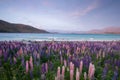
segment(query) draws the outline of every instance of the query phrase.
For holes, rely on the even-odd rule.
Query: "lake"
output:
[[[90,41],[109,41],[116,40],[120,40],[120,34],[47,34],[33,33],[0,33],[0,41],[5,41],[6,40],[7,41],[12,40],[10,41],[15,40],[19,41],[24,40],[39,41],[50,41],[54,39],[54,40],[59,41],[87,41],[85,40]]]

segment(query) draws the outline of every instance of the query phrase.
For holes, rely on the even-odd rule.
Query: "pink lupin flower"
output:
[[[33,60],[31,55],[29,62],[30,66],[30,69],[33,70]]]
[[[72,69],[74,72],[74,64],[72,64]]]
[[[78,51],[80,52],[80,47],[78,47]]]
[[[87,78],[87,74],[88,73],[84,72],[84,80],[88,79]]]
[[[23,52],[22,46],[18,52],[20,56],[21,54],[22,56]]]
[[[78,70],[78,67],[76,70],[76,80],[79,80],[80,76],[79,78],[80,74]]]
[[[28,73],[29,69],[29,64],[27,60],[26,62],[26,73]]]
[[[91,71],[92,63],[89,64],[88,76],[89,76]]]
[[[73,70],[74,72],[74,65],[71,61],[70,63],[70,70]]]
[[[90,62],[88,74],[89,79],[92,79],[93,75],[94,77],[95,68],[93,64],[91,63]]]
[[[94,77],[95,69],[94,65],[92,65],[92,69],[89,77],[91,79]]]
[[[70,69],[71,71],[72,63],[72,62],[70,62]]]
[[[45,63],[46,72],[48,72],[48,65],[49,64]]]
[[[63,65],[62,67],[62,75],[64,78],[65,71],[65,67]]]
[[[58,67],[57,74],[57,79],[59,80],[60,78],[60,67]]]
[[[77,46],[76,53],[77,55],[80,51],[80,48],[78,47]]]
[[[80,61],[80,75],[82,73],[83,63],[83,61]]]
[[[74,72],[73,70],[70,70],[70,80],[73,80],[73,76]]]
[[[74,69],[74,65],[71,61],[70,63],[70,80],[73,80]]]
[[[64,66],[67,67],[67,63],[65,59],[64,62]]]
[[[83,54],[84,53],[86,48],[83,44],[82,49]]]

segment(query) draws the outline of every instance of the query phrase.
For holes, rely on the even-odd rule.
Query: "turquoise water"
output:
[[[0,33],[0,41],[2,41],[7,40],[7,41],[11,40],[15,40],[19,41],[24,40],[39,41],[46,41],[44,40],[49,41],[50,41],[54,39],[54,40],[59,41],[85,41],[83,40],[92,41],[99,41],[97,40],[102,41],[106,40],[104,41],[108,40],[107,41],[111,40],[109,41],[114,40],[120,40],[120,34],[45,34],[31,33]]]

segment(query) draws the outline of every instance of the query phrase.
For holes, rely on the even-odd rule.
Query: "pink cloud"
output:
[[[97,0],[90,5],[84,9],[82,10],[77,10],[72,13],[71,14],[72,17],[80,17],[85,15],[97,8],[99,5],[99,0]]]
[[[45,6],[49,7],[53,5],[53,3],[52,3],[48,0],[43,0],[42,5]]]

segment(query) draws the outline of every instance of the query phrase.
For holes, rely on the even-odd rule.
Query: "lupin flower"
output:
[[[30,74],[30,78],[33,78],[33,62],[35,67],[37,64],[39,68],[40,64],[40,56],[41,58],[45,57],[45,62],[44,60],[40,70],[42,72],[41,75],[41,79],[39,80],[46,80],[46,76],[48,80],[49,78],[54,79],[52,78],[50,73],[50,77],[44,75],[48,72],[48,65],[50,66],[49,71],[54,70],[53,67],[55,65],[50,59],[46,64],[46,58],[48,58],[53,55],[55,56],[57,55],[56,53],[60,52],[60,58],[61,64],[64,64],[61,71],[63,72],[61,74],[59,69],[58,68],[59,75],[57,72],[56,80],[64,80],[63,75],[66,79],[67,78],[65,75],[65,67],[70,73],[70,79],[73,80],[74,73],[75,71],[75,67],[77,67],[80,69],[76,69],[76,76],[75,74],[76,80],[78,80],[80,77],[81,72],[82,74],[83,65],[84,63],[85,68],[88,68],[88,75],[85,71],[84,74],[84,80],[89,79],[89,80],[93,80],[94,79],[95,67],[92,63],[89,63],[93,60],[97,59],[97,61],[92,61],[100,65],[96,65],[96,68],[100,69],[100,73],[104,64],[105,66],[101,75],[102,75],[101,78],[103,80],[109,77],[113,80],[118,80],[119,76],[119,69],[117,69],[113,70],[113,75],[111,78],[111,74],[110,75],[108,69],[112,69],[116,66],[120,67],[119,53],[120,49],[120,41],[116,42],[116,41],[103,42],[99,41],[93,42],[85,41],[87,42],[81,41],[83,42],[57,42],[55,41],[53,45],[52,43],[47,41],[43,42],[37,42],[35,43],[31,41],[27,44],[22,42],[12,41],[14,42],[10,41],[9,42],[5,41],[1,42],[0,40],[0,66],[3,67],[4,65],[5,62],[6,64],[9,60],[10,62],[11,63],[16,62],[18,57],[18,60],[20,60],[24,68],[25,66],[25,72],[29,74]],[[27,57],[28,62],[27,60],[25,63],[25,56],[30,56],[28,55],[33,55],[31,56],[29,61]],[[66,56],[67,54],[67,60],[64,59],[63,56],[64,53],[68,53],[64,55]],[[14,54],[12,57],[11,53],[16,53],[16,50],[18,54]],[[96,72],[98,76],[99,74],[98,69]],[[71,64],[68,67],[67,62]],[[96,58],[94,58],[94,53],[96,56]],[[105,63],[109,64],[108,65],[107,67]],[[84,53],[84,56],[83,54],[79,54],[80,53]],[[99,62],[98,59],[101,59]],[[37,76],[34,78],[37,79]],[[99,77],[97,76],[96,76],[97,79]],[[17,51],[17,48],[18,49],[20,50]],[[77,53],[80,55],[75,54]],[[24,55],[21,54],[25,53],[24,54]],[[25,77],[27,76],[25,75],[24,75]],[[44,54],[47,53],[49,54]],[[82,62],[79,61],[81,60]],[[51,62],[50,64],[49,61]],[[51,65],[52,62],[52,67]],[[2,55],[3,57],[1,57]],[[3,60],[1,59],[3,58]],[[18,63],[17,65],[19,65]],[[111,72],[111,70],[109,71]],[[95,59],[92,59],[93,58]],[[114,65],[111,65],[112,64]]]
[[[79,67],[80,71],[80,75],[82,73],[83,63],[83,61],[80,61],[80,69]]]
[[[73,70],[74,72],[74,65],[71,61],[70,63],[70,70]]]
[[[76,80],[79,80],[80,78],[80,74],[78,70],[78,67],[76,70]]]
[[[92,67],[92,63],[89,64],[88,75],[89,75],[91,71]]]
[[[50,61],[48,64],[50,70],[53,70],[53,63]]]
[[[64,66],[67,67],[67,63],[65,59],[64,62]]]
[[[65,70],[65,66],[62,66],[62,75],[64,78]]]
[[[119,76],[118,67],[116,65],[115,69],[114,74],[112,78],[112,80],[118,80],[118,76],[119,78],[118,74]]]
[[[74,72],[73,70],[70,70],[70,80],[73,80],[73,76]]]
[[[3,53],[4,59],[6,62],[8,59],[8,53],[6,52]]]
[[[70,53],[70,49],[67,49],[67,57]]]
[[[22,55],[23,54],[23,50],[21,46],[18,52],[19,55]]]
[[[30,62],[26,61],[26,73],[28,73],[29,69],[29,63]]]
[[[29,62],[30,66],[30,69],[33,70],[33,60],[31,55]]]
[[[108,71],[108,68],[107,63],[106,63],[102,73],[102,76],[101,76],[103,80],[104,80]]]
[[[57,74],[57,76],[58,80],[60,80],[60,67],[58,67]]]
[[[48,72],[48,63],[45,63],[46,72]]]
[[[114,74],[112,78],[112,80],[118,80],[118,70],[117,72],[115,69]]]
[[[33,79],[33,73],[30,69],[30,78]]]
[[[83,44],[82,48],[83,54],[86,48]]]
[[[41,71],[43,75],[46,71],[44,62],[41,67]]]
[[[91,63],[90,62],[88,74],[89,79],[92,79],[94,77],[95,69],[94,65]]]

